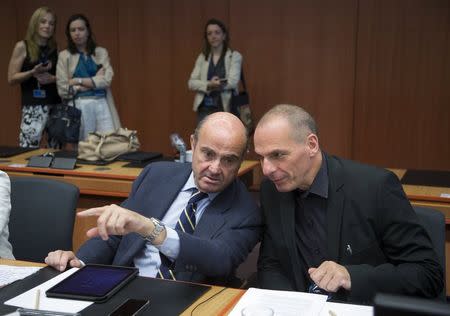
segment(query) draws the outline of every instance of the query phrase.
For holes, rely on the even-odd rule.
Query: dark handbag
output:
[[[53,142],[56,142],[60,144],[71,143],[76,143],[79,141],[79,137],[81,120],[81,110],[75,107],[75,103],[73,106],[63,103],[51,107],[47,124],[47,131],[49,139]]]
[[[241,73],[241,79],[243,90],[237,94],[233,94],[231,98],[231,112],[238,117],[242,121],[248,132],[250,135],[253,131],[254,127],[250,106],[249,104],[250,102],[250,98],[247,92],[244,74],[243,67]]]

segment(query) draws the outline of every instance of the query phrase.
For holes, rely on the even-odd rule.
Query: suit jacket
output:
[[[351,291],[340,290],[334,297],[338,299],[361,302],[369,302],[376,292],[385,292],[434,297],[441,292],[443,285],[443,272],[438,262],[429,237],[420,224],[396,176],[389,171],[326,155],[322,163],[327,163],[329,182],[327,206],[327,246],[329,259],[345,266],[350,273],[351,281]],[[266,225],[258,265],[258,277],[260,285],[265,288],[306,291],[308,286],[303,276],[309,267],[302,266],[295,242],[295,198],[293,192],[280,193],[268,179],[261,186],[261,205]]]
[[[120,121],[110,87],[114,74],[113,69],[110,63],[108,52],[104,47],[96,47],[95,51],[95,55],[91,55],[92,58],[97,65],[101,64],[105,71],[105,76],[95,76],[91,78],[97,88],[106,90],[106,96],[107,102],[113,121],[114,128],[117,129],[121,127]],[[59,52],[56,74],[56,80],[58,92],[61,98],[65,100],[69,100],[73,97],[69,92],[69,80],[72,78],[79,61],[80,54],[71,54],[67,49]]]
[[[208,205],[196,227],[193,235],[177,231],[180,238],[180,252],[174,266],[177,280],[223,284],[227,283],[228,278],[233,277],[235,268],[242,262],[260,239],[262,219],[259,208],[240,180],[236,179]],[[133,184],[132,192],[127,200],[123,202],[122,206],[148,217],[162,218],[173,202],[187,180],[191,172],[191,165],[187,164],[168,162],[157,162],[147,166]],[[87,241],[78,251],[77,256],[86,263],[96,263],[132,266],[134,257],[144,248],[145,240],[135,232],[124,236],[111,236],[106,242],[97,237]]]
[[[241,75],[242,55],[237,51],[228,49],[225,55],[225,68],[227,83],[221,94],[222,103],[225,111],[230,113],[230,102],[233,91],[238,92],[238,86]],[[205,95],[208,94],[207,84],[208,82],[207,77],[211,54],[206,61],[203,53],[200,53],[197,59],[189,80],[188,85],[189,89],[197,92],[194,99],[193,110],[196,112]]]

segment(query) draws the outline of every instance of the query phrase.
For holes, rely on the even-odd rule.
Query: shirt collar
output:
[[[193,172],[192,170],[188,179],[184,185],[181,191],[185,192],[190,191],[194,190],[192,189],[197,189],[194,178]],[[214,192],[212,193],[208,193],[207,192],[209,201],[211,201],[221,192]]]
[[[309,193],[312,193],[319,196],[324,198],[328,198],[328,189],[329,181],[328,174],[326,158],[322,152],[322,161],[321,166],[309,189],[306,191],[297,190],[299,191],[298,193],[301,198],[303,198],[307,197]]]

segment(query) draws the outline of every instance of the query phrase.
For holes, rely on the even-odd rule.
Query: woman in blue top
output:
[[[229,44],[230,36],[224,23],[216,19],[211,19],[205,24],[204,37],[204,48],[197,58],[195,65],[188,82],[189,89],[196,92],[193,106],[193,110],[197,112],[198,121],[202,120],[205,116],[214,112],[221,111],[230,112],[230,101],[233,92],[237,92],[241,72],[242,56],[238,51],[229,49]]]
[[[74,14],[69,19],[65,31],[68,43],[68,48],[59,54],[56,74],[58,91],[61,98],[68,100],[74,98],[75,106],[82,110],[80,133],[80,140],[85,140],[89,132],[110,132],[120,128],[120,123],[111,92],[110,87],[114,73],[110,63],[108,53],[106,49],[96,45],[89,21],[83,14]]]

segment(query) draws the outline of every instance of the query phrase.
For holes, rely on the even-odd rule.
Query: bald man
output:
[[[235,268],[242,262],[260,239],[261,229],[261,217],[260,210],[243,184],[236,178],[247,147],[247,136],[245,128],[239,119],[230,113],[219,112],[206,117],[198,126],[190,140],[193,152],[191,164],[164,162],[153,163],[146,167],[135,181],[129,197],[121,206],[113,205],[90,209],[76,214],[81,217],[98,216],[97,225],[87,232],[88,237],[92,238],[83,245],[76,255],[72,252],[58,250],[50,253],[44,262],[60,270],[64,270],[66,266],[79,267],[84,263],[110,264],[137,267],[141,276],[171,278],[179,280],[217,284],[228,284],[233,277]],[[195,202],[195,216],[189,220],[194,232],[187,232],[181,223],[190,200],[197,191],[205,193],[203,199]]]
[[[443,270],[438,262],[429,237],[418,221],[417,217],[404,193],[398,179],[392,172],[329,155],[321,151],[315,121],[303,108],[292,105],[278,105],[265,114],[259,122],[254,135],[255,151],[260,155],[263,172],[268,179],[261,184],[261,205],[266,225],[258,265],[258,281],[263,288],[302,291],[327,294],[333,299],[369,303],[376,292],[384,292],[427,297],[436,297],[443,289]]]

